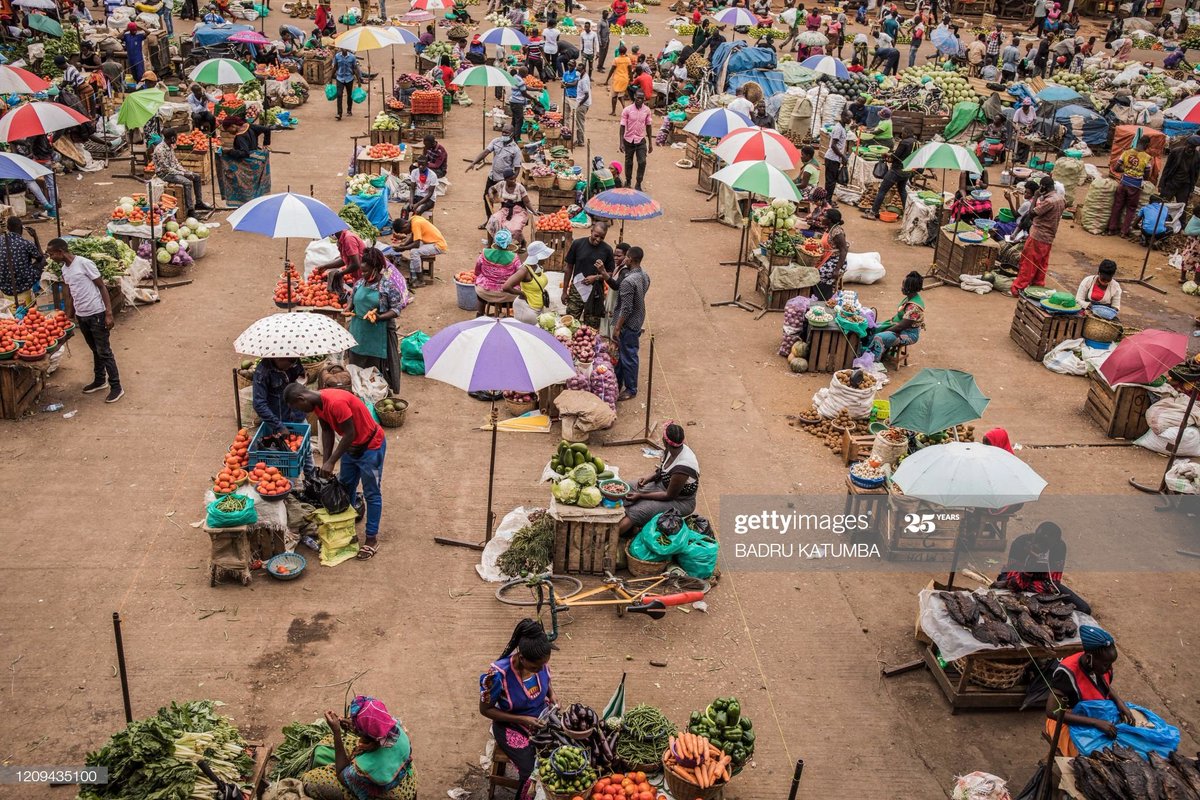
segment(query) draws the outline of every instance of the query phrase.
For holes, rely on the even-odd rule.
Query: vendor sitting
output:
[[[873,137],[872,143],[876,145],[886,146],[890,149],[893,146],[894,140],[892,112],[890,108],[884,107],[878,111],[878,115],[879,119],[877,125],[867,132]]]
[[[1103,259],[1098,266],[1096,274],[1085,277],[1080,283],[1076,293],[1076,299],[1081,307],[1105,319],[1113,319],[1119,314],[1123,289],[1115,279],[1117,265],[1112,259]]]
[[[518,623],[500,658],[480,678],[480,714],[492,721],[492,732],[496,745],[506,754],[517,770],[516,798],[533,797],[530,782],[538,756],[530,738],[545,725],[541,718],[544,711],[555,702],[548,665],[553,647],[540,623],[528,618]]]
[[[1074,755],[1074,748],[1065,730],[1066,726],[1088,726],[1096,728],[1111,738],[1116,738],[1116,724],[1074,713],[1073,709],[1084,701],[1107,700],[1115,703],[1121,723],[1135,724],[1133,713],[1112,689],[1113,667],[1118,655],[1113,637],[1101,628],[1085,625],[1078,630],[1084,651],[1066,657],[1060,661],[1050,678],[1051,692],[1046,704],[1046,732],[1052,736],[1056,726],[1055,717],[1060,710],[1065,709],[1063,716],[1064,729],[1059,737],[1059,746],[1064,755]]]
[[[1135,215],[1135,221],[1139,224],[1140,238],[1140,244],[1145,245],[1155,243],[1169,235],[1168,224],[1170,212],[1159,195],[1153,195],[1149,203],[1139,208]]]
[[[885,353],[892,348],[910,345],[917,342],[921,331],[925,326],[925,305],[920,293],[923,288],[923,277],[919,272],[911,271],[905,278],[902,285],[903,298],[893,317],[877,325],[865,351],[872,353],[876,361],[881,361]]]
[[[414,800],[417,796],[417,777],[412,762],[410,740],[401,722],[391,715],[383,703],[373,697],[358,695],[349,706],[349,719],[340,719],[334,711],[326,711],[325,719],[332,732],[331,745],[319,744],[314,754],[315,767],[301,776],[304,793],[314,800],[354,800],[358,798],[382,798],[386,800]],[[359,743],[348,752],[343,739],[343,731],[356,735]]]
[[[679,424],[671,423],[665,427],[662,440],[664,448],[663,458],[655,474],[639,479],[625,500],[625,516],[617,528],[621,536],[636,534],[654,517],[668,510],[675,510],[684,518],[694,513],[699,485],[700,467],[694,452],[684,444],[684,430]]]
[[[423,137],[423,154],[426,160],[426,166],[440,179],[445,178],[447,173],[448,159],[448,154],[445,147],[439,143],[432,134],[428,134]]]
[[[422,215],[434,209],[439,179],[435,172],[428,167],[428,158],[423,154],[416,159],[414,168],[410,172],[408,179],[411,193],[410,212],[413,216]]]
[[[1014,539],[1010,547],[1007,564],[1004,571],[999,574],[992,588],[1003,588],[1019,592],[1048,593],[1065,595],[1078,610],[1086,615],[1091,613],[1090,604],[1061,582],[1067,553],[1060,526],[1052,522],[1042,522],[1032,534],[1025,534]]]
[[[290,432],[284,423],[304,423],[306,417],[304,413],[290,407],[283,399],[284,390],[289,384],[297,382],[304,383],[306,369],[297,358],[262,358],[254,370],[252,385],[253,408],[267,429],[268,434],[287,436]],[[310,448],[306,453],[304,472],[306,484],[313,475],[313,461]]]
[[[993,214],[990,191],[988,189],[988,178],[986,170],[981,173],[963,173],[960,182],[960,190],[956,194],[951,206],[951,220],[972,223],[977,219],[991,219]]]
[[[522,260],[510,249],[513,239],[511,232],[505,228],[501,228],[492,236],[492,245],[483,249],[474,266],[477,301],[477,316],[484,316],[487,303],[507,305],[511,305],[515,297],[505,292],[504,287],[522,266]]]
[[[808,198],[810,203],[810,213],[805,219],[804,226],[805,230],[819,233],[825,231],[827,226],[824,213],[832,208],[828,201],[828,197],[824,187],[818,186],[810,190]]]
[[[998,161],[1003,159],[1006,148],[1004,143],[1005,137],[1005,121],[1002,116],[989,122],[976,145],[975,152],[977,157],[981,160]]]

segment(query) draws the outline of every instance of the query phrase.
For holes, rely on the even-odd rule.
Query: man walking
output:
[[[601,13],[601,18],[597,32],[597,68],[603,73],[610,46],[610,13],[608,9],[604,9]]]
[[[1033,22],[1028,30],[1035,32],[1040,38],[1043,34],[1047,13],[1048,0],[1035,0],[1033,10]]]
[[[343,94],[346,99],[346,105],[345,112],[347,116],[352,116],[353,99],[352,94],[355,84],[362,81],[362,75],[357,58],[350,50],[342,48],[334,56],[334,75],[336,86],[336,119],[341,120],[343,113]]]
[[[374,420],[366,406],[356,395],[341,389],[325,389],[313,391],[299,383],[290,383],[284,390],[284,400],[290,407],[306,414],[314,412],[320,422],[322,463],[319,472],[325,477],[332,477],[340,462],[339,480],[352,495],[352,506],[359,506],[359,483],[366,506],[365,544],[359,549],[358,559],[365,560],[374,556],[378,550],[378,537],[382,512],[382,497],[381,486],[386,448],[386,439],[382,427]]]
[[[637,395],[640,339],[645,321],[645,297],[650,285],[650,277],[643,271],[641,263],[645,253],[641,247],[633,246],[628,251],[618,286],[618,295],[613,314],[614,321],[613,336],[618,345],[618,360],[615,371],[620,391],[618,401],[629,400]]]
[[[586,129],[586,117],[592,103],[592,92],[590,75],[586,72],[580,75],[576,88],[577,92],[576,97],[575,114],[572,126],[575,146],[581,146],[585,145]]]
[[[1152,156],[1148,153],[1149,137],[1142,135],[1136,146],[1123,150],[1112,170],[1121,176],[1120,182],[1114,194],[1113,203],[1106,232],[1109,236],[1119,233],[1123,236],[1128,236],[1133,218],[1140,203],[1142,184],[1153,161]]]
[[[513,127],[511,123],[505,123],[501,131],[501,135],[495,138],[478,154],[467,168],[466,173],[478,168],[489,154],[492,154],[492,164],[484,186],[483,199],[485,211],[485,223],[479,226],[479,230],[485,229],[487,219],[491,217],[492,211],[488,196],[488,192],[492,186],[503,181],[506,172],[519,173],[523,160],[523,152],[513,139]]]
[[[584,61],[584,70],[590,78],[593,71],[595,59],[599,48],[599,38],[596,32],[592,28],[592,23],[589,21],[585,21],[580,36],[580,47],[581,55]]]
[[[93,381],[83,388],[84,393],[97,392],[107,387],[109,391],[106,402],[115,403],[124,395],[114,355],[110,345],[109,334],[114,322],[110,295],[95,263],[83,257],[71,253],[65,240],[56,237],[47,244],[47,256],[62,265],[62,276],[66,289],[66,313],[69,318],[76,320],[85,341],[93,353]]]
[[[1014,35],[1008,45],[1002,49],[1000,60],[1001,62],[1001,69],[1002,81],[1007,84],[1016,80],[1020,62],[1021,62],[1020,40],[1018,35]]]
[[[627,181],[633,181],[635,190],[642,191],[647,157],[653,150],[653,142],[649,135],[652,123],[652,112],[645,102],[645,94],[639,90],[635,92],[633,105],[625,107],[621,114],[619,150],[625,155],[624,166]],[[637,164],[636,178],[632,170],[635,159]]]
[[[869,211],[863,212],[862,217],[869,219],[878,219],[878,215],[883,202],[888,191],[895,186],[900,196],[903,208],[907,202],[907,182],[910,175],[903,170],[903,163],[911,154],[915,148],[916,142],[909,128],[905,127],[900,130],[900,139],[894,151],[889,154],[889,169],[881,180],[880,187]]]
[[[830,145],[824,156],[824,166],[825,170],[824,187],[830,202],[834,204],[834,191],[837,185],[839,171],[846,157],[847,132],[846,127],[852,119],[849,109],[843,108],[838,121],[830,131]]]
[[[1045,175],[1039,183],[1039,192],[1030,211],[1033,219],[1029,234],[1023,248],[1019,265],[1019,272],[1011,287],[1011,294],[1016,298],[1028,285],[1044,286],[1047,273],[1050,253],[1065,207],[1065,198],[1056,191],[1053,178]]]
[[[564,62],[562,77],[564,92],[565,113],[563,117],[563,124],[573,131],[577,108],[578,86],[580,75],[575,60]]]

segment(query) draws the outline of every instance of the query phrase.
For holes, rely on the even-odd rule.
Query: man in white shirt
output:
[[[585,21],[583,27],[580,37],[581,42],[580,47],[581,56],[584,61],[585,71],[589,77],[592,73],[595,57],[598,51],[599,40],[598,35],[593,29],[590,21]]]
[[[546,63],[549,67],[553,76],[558,77],[561,73],[561,65],[559,64],[558,55],[559,49],[558,44],[559,32],[556,27],[557,23],[557,19],[552,19],[547,26],[542,32],[543,43],[543,51]]]
[[[116,362],[109,340],[109,333],[114,323],[109,292],[94,262],[70,252],[66,240],[56,238],[47,243],[47,256],[62,265],[62,278],[67,290],[66,299],[66,315],[77,322],[84,339],[93,353],[94,380],[83,388],[83,393],[92,393],[108,387],[107,403],[114,403],[123,396]]]
[[[574,134],[574,145],[579,146],[585,145],[585,133],[586,117],[592,102],[592,88],[589,71],[581,71],[579,80],[576,87],[575,114],[572,126]]]
[[[736,90],[736,98],[728,104],[728,109],[741,114],[749,119],[752,115],[754,106],[744,95],[744,85]]]
[[[830,131],[830,147],[824,155],[824,164],[825,172],[824,181],[826,193],[830,203],[835,205],[834,192],[838,183],[838,174],[847,156],[847,140],[848,136],[846,127],[851,123],[852,116],[849,110],[844,108],[841,113],[839,120]]]

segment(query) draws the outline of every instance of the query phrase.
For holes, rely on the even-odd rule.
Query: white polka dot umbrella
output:
[[[339,353],[357,344],[355,338],[344,328],[324,314],[312,312],[277,313],[256,321],[235,340],[234,349],[238,354],[266,358],[296,358]]]

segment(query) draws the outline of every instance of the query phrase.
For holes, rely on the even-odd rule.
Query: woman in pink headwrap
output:
[[[410,741],[403,726],[388,710],[382,702],[372,697],[358,695],[350,705],[348,718],[342,719],[334,712],[326,711],[325,718],[332,732],[331,744],[321,743],[314,754],[315,768],[302,775],[305,793],[315,800],[415,800],[417,792],[417,778],[412,763]],[[355,736],[358,742],[348,752],[342,732]]]
[[[983,444],[998,447],[1005,450],[1011,454],[1014,453],[1008,432],[1003,428],[994,428],[985,433],[982,439]]]

